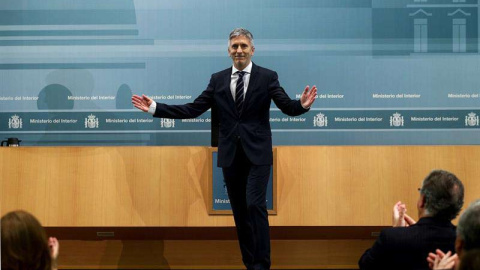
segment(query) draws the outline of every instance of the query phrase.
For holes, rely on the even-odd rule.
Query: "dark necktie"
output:
[[[236,73],[238,74],[239,78],[238,77],[235,93],[235,103],[238,113],[241,114],[242,112],[244,100],[244,82],[243,78],[246,72],[242,71],[237,71]]]

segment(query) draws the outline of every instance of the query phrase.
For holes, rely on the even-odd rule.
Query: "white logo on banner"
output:
[[[328,121],[327,117],[323,114],[322,113],[318,113],[314,118],[313,122],[315,127],[326,127],[328,125]]]
[[[465,125],[468,126],[479,126],[479,116],[477,115],[473,112],[470,112],[465,118]]]
[[[162,128],[174,128],[175,126],[175,121],[174,119],[170,119],[162,118],[160,123]]]
[[[98,128],[99,126],[99,121],[96,117],[96,116],[92,114],[85,118],[85,128],[91,128],[89,129]]]
[[[393,114],[394,115],[390,117],[390,126],[396,126],[394,127],[404,126],[404,119],[401,115],[401,114],[397,112]]]
[[[9,128],[12,129],[17,129],[22,128],[22,119],[17,115],[13,115],[9,120]]]

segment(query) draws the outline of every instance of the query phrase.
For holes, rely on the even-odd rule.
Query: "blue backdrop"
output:
[[[210,145],[210,111],[195,120],[153,119],[150,115],[134,110],[130,102],[131,93],[151,95],[159,102],[178,104],[190,102],[205,89],[211,74],[232,65],[227,53],[227,36],[234,27],[245,27],[254,34],[256,51],[253,61],[257,64],[277,71],[282,85],[290,96],[298,98],[305,85],[318,85],[319,96],[309,113],[297,118],[286,117],[272,103],[271,120],[274,145],[328,145],[479,144],[480,86],[478,0],[246,0],[241,2],[220,0],[92,0],[72,1],[1,0],[0,8],[0,137],[20,137],[25,145]]]

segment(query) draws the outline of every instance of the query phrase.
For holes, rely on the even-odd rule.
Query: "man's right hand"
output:
[[[406,223],[406,227],[408,227],[408,226],[416,224],[416,221],[408,215],[405,212],[404,217],[404,219]]]
[[[137,108],[143,111],[144,112],[148,112],[150,106],[153,102],[153,100],[149,98],[149,97],[145,95],[139,96],[137,95],[133,95],[132,98],[132,104]]]

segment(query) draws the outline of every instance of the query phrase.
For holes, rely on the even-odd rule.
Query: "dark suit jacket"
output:
[[[438,248],[445,252],[450,251],[454,252],[454,246],[456,235],[455,230],[455,226],[449,221],[428,217],[420,219],[414,226],[406,227],[390,228],[383,230],[371,249],[367,250],[359,260],[359,265],[360,269],[406,270],[429,269],[426,259],[429,252],[434,252]]]
[[[290,99],[279,83],[277,73],[253,64],[248,87],[241,116],[237,111],[230,88],[232,67],[212,75],[208,87],[191,103],[183,105],[169,105],[158,103],[154,117],[182,119],[197,117],[215,105],[219,127],[218,150],[218,167],[227,167],[231,165],[239,142],[241,143],[248,158],[255,165],[268,165],[273,163],[271,130],[269,120],[271,100],[273,100],[279,109],[284,113],[291,116],[299,115],[309,111],[302,107],[300,101]]]

